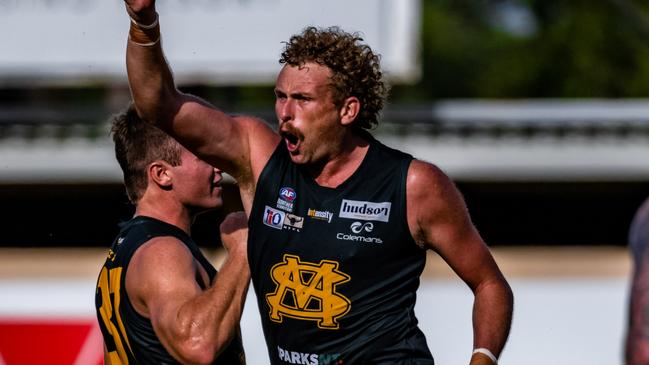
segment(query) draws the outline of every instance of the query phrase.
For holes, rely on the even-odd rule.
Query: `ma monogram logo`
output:
[[[344,296],[336,292],[336,286],[351,280],[350,276],[338,270],[339,262],[323,260],[318,264],[306,262],[301,262],[299,256],[284,254],[283,261],[273,266],[271,270],[271,277],[277,286],[274,293],[265,295],[270,308],[270,316],[271,320],[282,323],[284,315],[296,319],[317,321],[318,327],[322,329],[338,329],[340,324],[336,321],[351,310],[351,302]]]

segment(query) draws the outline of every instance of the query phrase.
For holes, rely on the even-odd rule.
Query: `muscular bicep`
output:
[[[198,275],[197,264],[187,247],[174,237],[158,237],[152,239],[137,250],[132,259],[127,272],[126,281],[126,287],[131,301],[138,312],[151,320],[155,332],[167,350],[173,354],[178,334],[182,329],[178,319],[178,315],[182,306],[200,293],[201,289],[197,280],[207,279]]]
[[[247,116],[231,116],[192,96],[185,95],[184,100],[168,130],[174,136],[188,149],[204,160],[230,174],[242,184],[250,182],[254,184],[262,169],[279,141],[279,136],[262,120]]]
[[[416,160],[411,164],[408,174],[407,189],[408,220],[411,233],[419,245],[435,250],[466,283],[474,289],[482,281],[493,275],[498,275],[499,271],[488,249],[471,221],[467,208],[461,195],[451,180],[438,167]]]

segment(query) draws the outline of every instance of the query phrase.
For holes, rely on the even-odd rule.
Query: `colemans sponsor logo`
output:
[[[354,234],[338,232],[336,236],[337,240],[343,240],[355,242],[373,243],[377,243],[379,244],[383,243],[382,239],[378,237],[372,237],[366,235],[372,233],[375,225],[371,222],[367,222],[363,223],[359,222],[355,222],[351,224],[350,229]]]

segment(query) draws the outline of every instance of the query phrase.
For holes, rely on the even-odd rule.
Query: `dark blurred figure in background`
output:
[[[633,258],[634,270],[630,298],[629,318],[626,342],[626,365],[644,365],[649,364],[649,252],[647,248],[649,244],[649,199],[647,199],[638,210],[631,224],[629,235],[629,248]]]

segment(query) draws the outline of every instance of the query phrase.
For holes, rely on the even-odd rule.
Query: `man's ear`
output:
[[[172,175],[170,170],[171,166],[167,163],[163,161],[157,160],[148,165],[148,173],[150,180],[154,182],[159,186],[163,188],[167,188],[171,186],[172,182]]]
[[[360,112],[361,106],[360,100],[354,96],[350,96],[344,100],[342,105],[340,109],[340,114],[341,124],[346,126],[352,124],[358,116]]]

